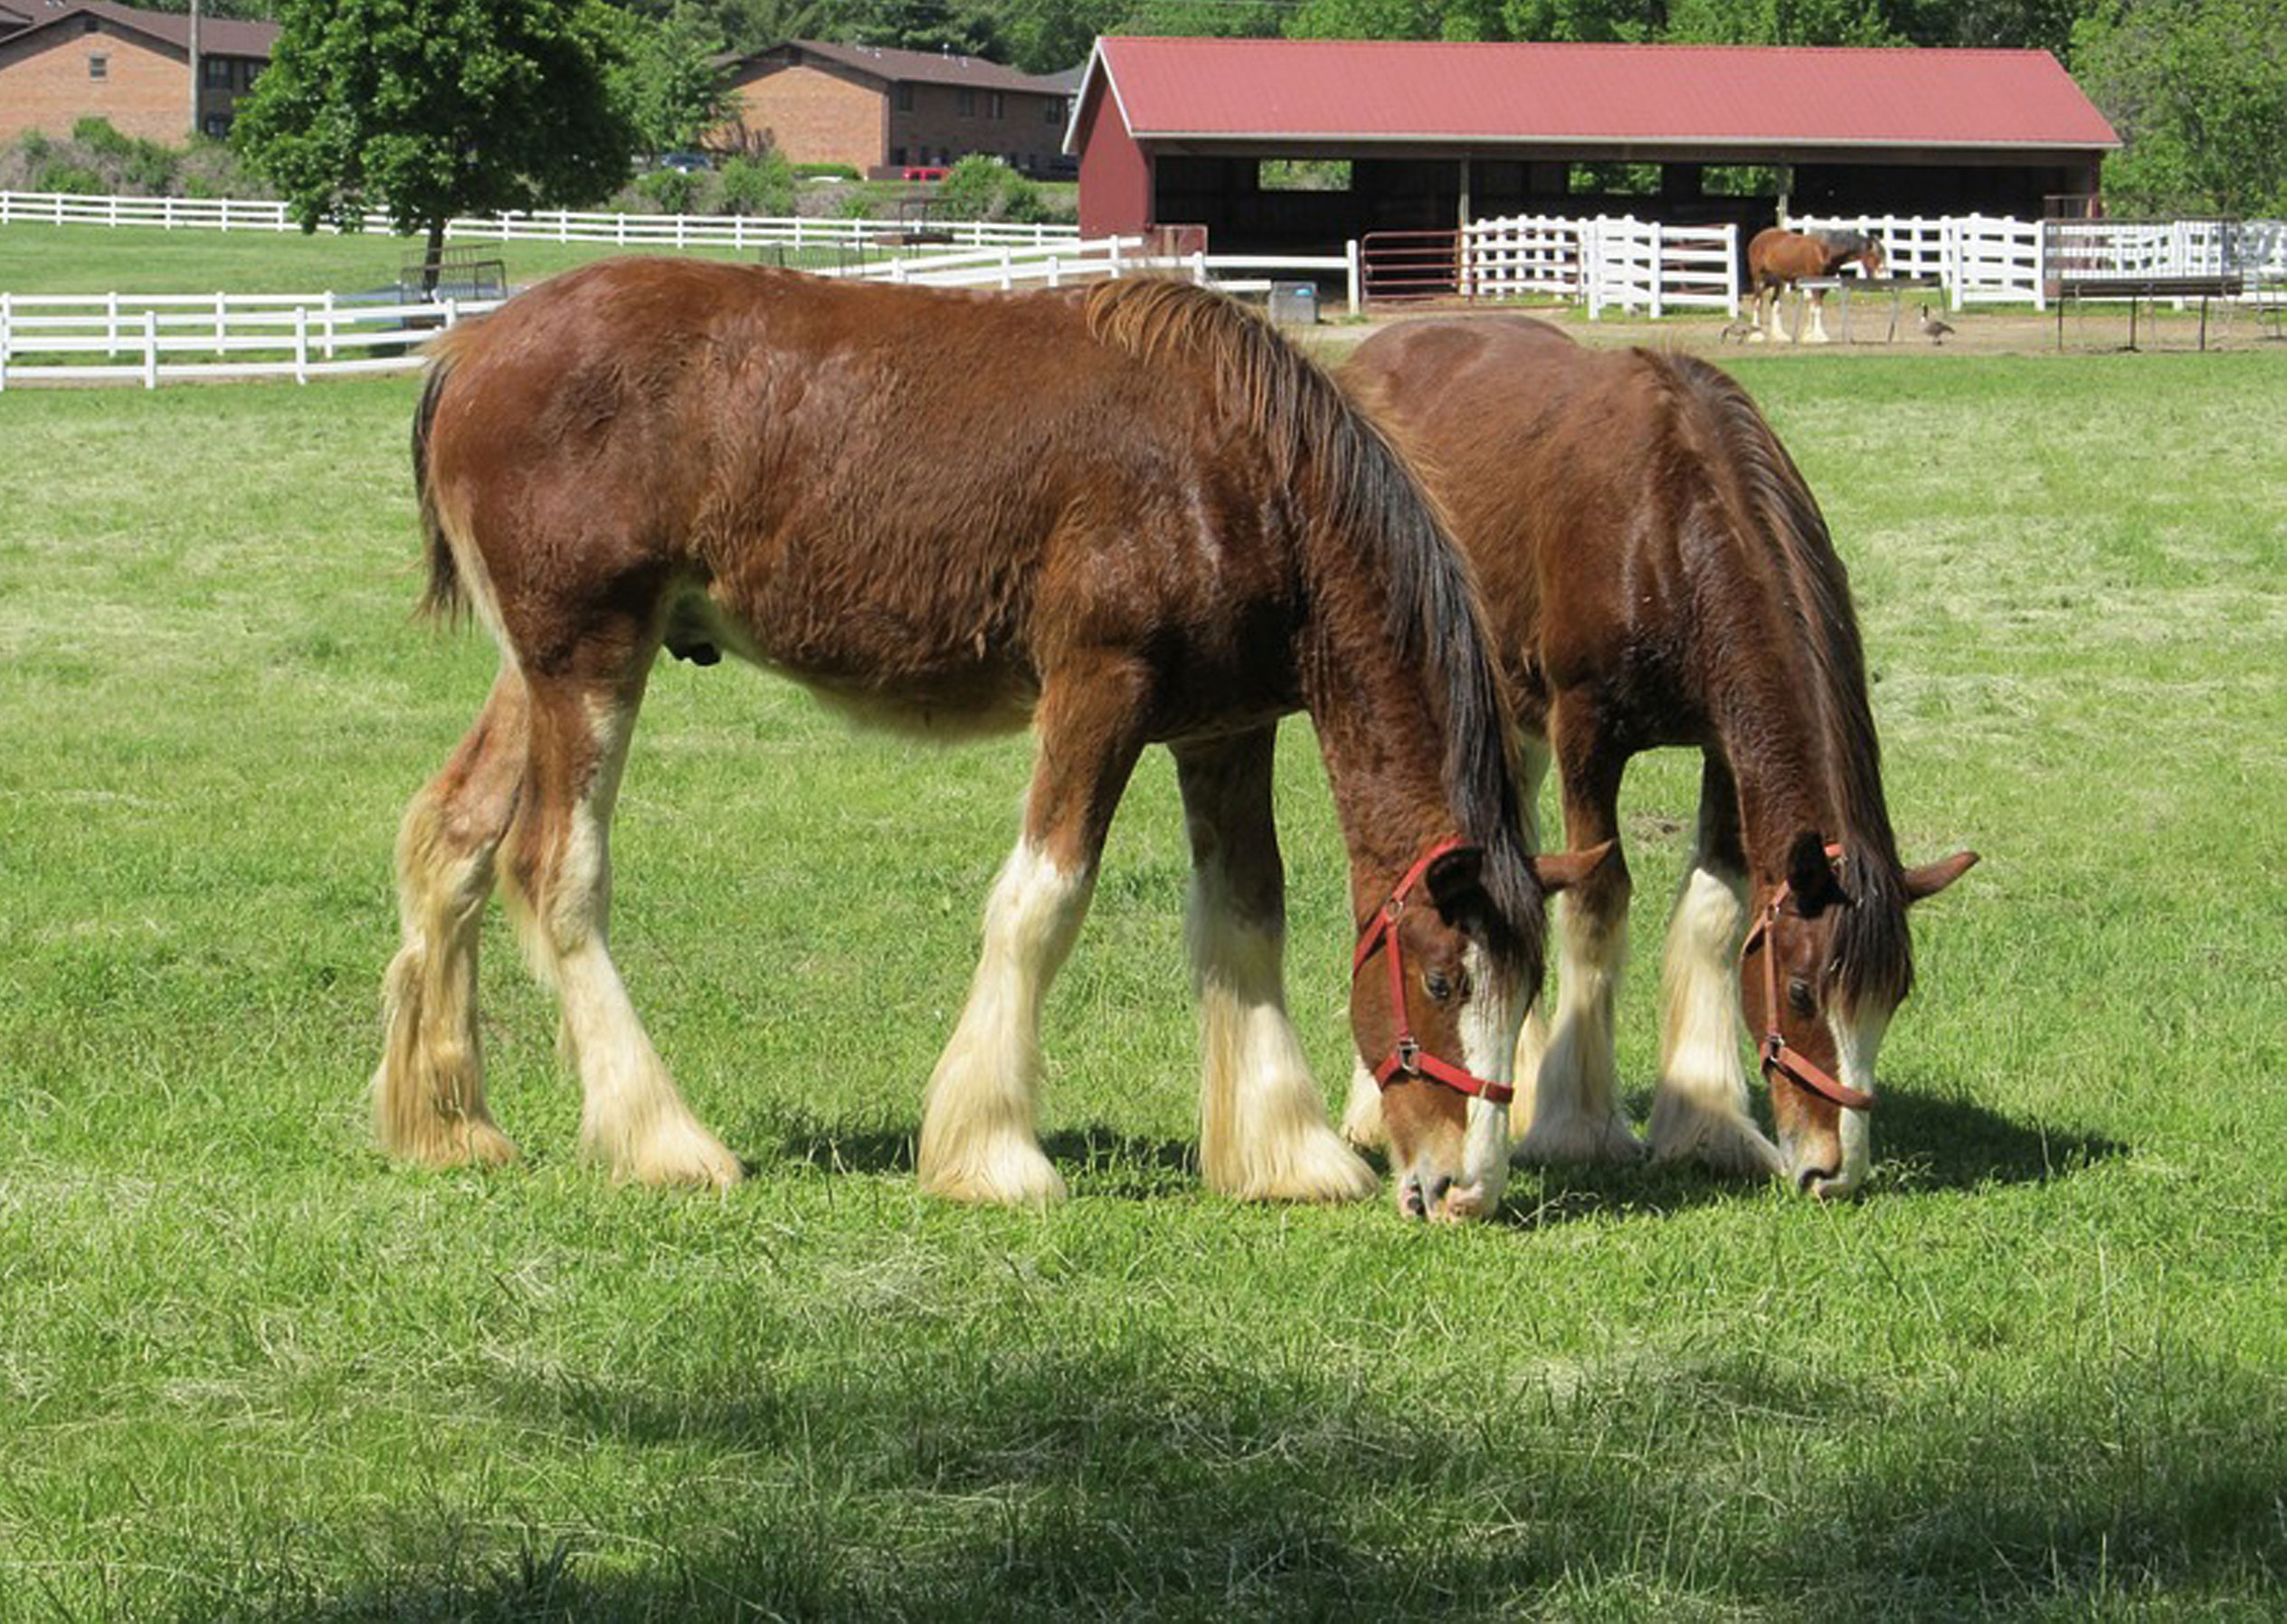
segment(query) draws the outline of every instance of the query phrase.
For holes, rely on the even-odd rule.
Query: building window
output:
[[[892,104],[895,110],[902,112],[910,112],[914,110],[915,103],[914,85],[909,81],[899,81],[892,86]]]
[[[209,138],[223,138],[227,137],[232,120],[227,116],[209,113],[204,120],[204,131]]]
[[[988,92],[987,99],[987,117],[995,120],[1005,119],[1005,100],[1003,92]]]
[[[210,87],[227,87],[231,84],[232,64],[229,58],[209,55],[203,58],[202,66],[204,83]]]
[[[1051,126],[1058,126],[1065,122],[1062,107],[1058,100],[1051,100],[1044,102],[1042,122]]]
[[[92,81],[108,81],[108,52],[91,52],[88,59],[89,78]]]
[[[960,117],[973,117],[975,110],[975,96],[973,90],[966,88],[962,88],[956,91],[956,111]]]

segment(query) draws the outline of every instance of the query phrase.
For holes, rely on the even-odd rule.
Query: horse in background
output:
[[[1772,342],[1789,342],[1778,309],[1781,291],[1802,280],[1835,277],[1846,265],[1858,264],[1870,275],[1881,275],[1886,261],[1880,240],[1857,231],[1819,231],[1805,233],[1773,226],[1757,233],[1747,245],[1748,280],[1755,300],[1754,337],[1761,337],[1768,311],[1768,336]],[[1823,322],[1824,288],[1811,290],[1811,324],[1806,342],[1828,343]]]
[[[1655,1157],[1697,1157],[1724,1171],[1774,1173],[1821,1197],[1853,1193],[1868,1175],[1876,1050],[1913,977],[1907,907],[1947,888],[1977,859],[1969,851],[1912,869],[1902,865],[1884,799],[1860,639],[1845,571],[1815,499],[1755,404],[1727,375],[1684,354],[1589,351],[1552,328],[1520,317],[1402,323],[1362,344],[1342,372],[1344,384],[1415,462],[1469,559],[1525,732],[1527,818],[1552,759],[1571,841],[1618,841],[1618,786],[1630,757],[1663,745],[1696,746],[1703,759],[1694,849],[1671,917],[1665,963],[1660,1071],[1648,1130]],[[1625,949],[1630,881],[1624,857],[1606,862],[1565,897],[1553,1028],[1531,1021],[1518,1062],[1520,1156],[1535,1161],[1628,1160],[1639,1153],[1618,1097],[1612,1004]],[[1775,1146],[1752,1120],[1736,1030],[1741,1011],[1759,1041],[1779,1141]],[[1379,1132],[1371,1092],[1354,1089],[1344,1128],[1361,1141]]]
[[[1463,565],[1402,462],[1333,385],[1262,321],[1221,297],[1164,280],[1011,296],[838,282],[773,270],[686,261],[624,259],[565,273],[438,340],[413,434],[433,612],[473,610],[501,646],[501,670],[473,728],[403,816],[396,856],[403,945],[388,970],[374,1120],[387,1150],[426,1163],[501,1163],[515,1154],[486,1107],[477,1008],[479,916],[497,881],[536,972],[561,995],[565,1047],[584,1087],[582,1142],[621,1178],[726,1186],[744,1170],[677,1093],[608,953],[609,829],[637,711],[660,648],[708,664],[724,652],[791,678],[860,719],[940,737],[1031,727],[1039,746],[1019,841],[985,903],[982,951],[962,1016],[927,1087],[917,1159],[922,1186],[953,1200],[1039,1205],[1065,1192],[1038,1139],[1039,1011],[1086,913],[1113,812],[1145,745],[1173,752],[1193,856],[1188,939],[1205,1049],[1200,1135],[1207,1182],[1238,1199],[1342,1200],[1371,1192],[1374,1173],[1334,1133],[1283,1003],[1284,885],[1270,793],[1276,720],[1303,708],[1315,722],[1349,857],[1360,933],[1350,1011],[1358,1053],[1382,1060],[1400,1209],[1414,1216],[1485,1216],[1503,1192],[1514,1042],[1542,972],[1542,896],[1593,866],[1525,852],[1500,690]]]

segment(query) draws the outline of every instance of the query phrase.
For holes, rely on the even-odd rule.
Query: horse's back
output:
[[[1701,366],[1643,349],[1591,350],[1538,321],[1512,318],[1428,321],[1394,328],[1358,348],[1343,378],[1400,446],[1445,508],[1482,593],[1526,722],[1537,726],[1552,690],[1620,670],[1624,658],[1673,662],[1673,626],[1687,608],[1688,568],[1679,551],[1690,513],[1728,501],[1723,429],[1710,416]]]
[[[1208,362],[1178,343],[1142,355],[1097,333],[1080,292],[997,296],[830,280],[760,268],[641,259],[605,262],[546,282],[442,347],[446,376],[430,429],[427,464],[444,511],[504,594],[637,603],[667,621],[671,647],[712,644],[883,710],[926,709],[935,725],[1019,723],[1057,646],[1129,634],[1106,622],[1147,599],[1150,616],[1215,624],[1224,603],[1285,589],[1265,548],[1225,546],[1276,506],[1272,471],[1223,413]]]

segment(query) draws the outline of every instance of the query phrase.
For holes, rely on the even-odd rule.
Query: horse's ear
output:
[[[1910,905],[1935,895],[1950,886],[1980,859],[1975,850],[1963,850],[1934,862],[1906,870],[1903,877],[1903,888]]]
[[[1535,855],[1531,860],[1542,892],[1552,895],[1578,886],[1596,871],[1617,850],[1616,842],[1608,840],[1587,850]]]
[[[1422,878],[1433,902],[1442,913],[1449,917],[1465,899],[1483,892],[1482,875],[1485,854],[1481,847],[1463,845],[1446,852],[1433,860]]]
[[[1850,899],[1836,876],[1824,837],[1815,830],[1804,830],[1796,836],[1789,852],[1788,884],[1801,916],[1814,919],[1829,907],[1847,905]]]

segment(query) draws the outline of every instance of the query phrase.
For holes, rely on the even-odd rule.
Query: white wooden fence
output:
[[[543,211],[497,217],[460,217],[448,222],[447,237],[465,241],[606,243],[632,248],[727,247],[741,250],[778,243],[801,248],[855,247],[879,243],[920,229],[917,222],[774,217],[662,215]],[[0,192],[0,223],[85,224],[282,233],[299,229],[280,201],[92,196]],[[959,245],[1045,245],[1078,240],[1075,225],[929,220],[925,228]],[[365,229],[384,233],[393,230],[385,215],[368,214]]]
[[[0,389],[34,382],[138,382],[147,388],[176,380],[290,376],[304,383],[311,376],[408,369],[422,365],[416,346],[462,318],[496,308],[498,301],[366,302],[329,293],[304,295],[156,295],[29,296],[0,292]],[[1128,237],[1039,248],[1005,247],[890,260],[815,273],[931,286],[983,288],[1056,287],[1140,271],[1172,272],[1229,289],[1266,288],[1268,280],[1247,274],[1272,271],[1345,273],[1356,311],[1358,267],[1354,254],[1303,259],[1196,254],[1174,260],[1145,256],[1143,238]]]
[[[497,308],[498,300],[365,304],[343,300],[334,295],[26,296],[0,292],[0,389],[28,382],[141,383],[147,389],[172,380],[289,377],[306,383],[311,376],[409,369],[422,364],[414,347],[465,317]]]
[[[1585,302],[1592,320],[1608,308],[1641,310],[1656,317],[1683,308],[1713,308],[1738,314],[1741,295],[1739,243],[1736,226],[1685,227],[1620,217],[1578,218],[1519,216],[1475,221],[1462,231],[1460,290],[1466,298],[1497,299],[1552,294]]]
[[[1935,279],[1941,286],[1947,305],[1955,311],[1973,303],[2027,303],[2045,309],[2047,296],[2040,223],[2007,218],[1979,215],[1936,217],[1885,215],[1817,215],[1788,220],[1790,230],[1855,230],[1876,237],[1884,245],[1885,275]]]

